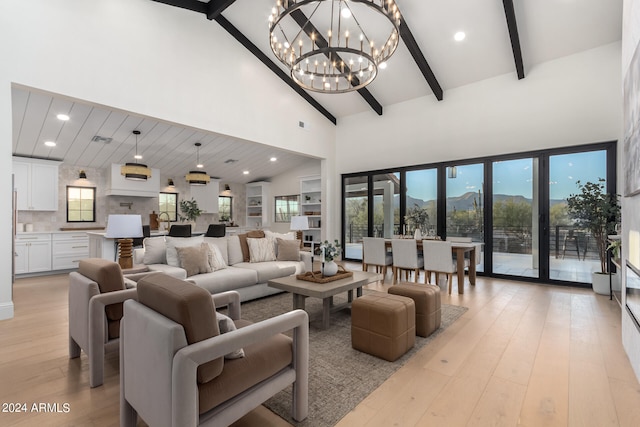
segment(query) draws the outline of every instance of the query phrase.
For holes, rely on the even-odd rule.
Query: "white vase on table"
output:
[[[323,276],[332,276],[338,273],[338,266],[336,262],[334,261],[329,261],[324,263],[323,271],[322,272]]]
[[[414,232],[414,239],[418,240],[422,240],[422,234],[420,228],[416,228]]]

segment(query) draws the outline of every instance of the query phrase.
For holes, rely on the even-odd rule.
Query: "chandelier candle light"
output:
[[[269,18],[270,44],[273,53],[290,71],[292,79],[299,85],[307,90],[324,93],[345,93],[363,88],[375,79],[379,67],[389,59],[395,51],[399,42],[399,30],[401,15],[394,0],[277,0]]]

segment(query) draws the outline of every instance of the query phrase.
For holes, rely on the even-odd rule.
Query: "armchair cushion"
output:
[[[119,264],[105,259],[97,258],[88,258],[79,261],[78,272],[82,275],[97,283],[101,293],[116,291],[125,289],[125,285],[123,275]],[[119,322],[123,314],[123,310],[122,303],[108,305],[105,309],[106,315],[109,322],[109,337],[118,337],[119,326]]]
[[[232,360],[225,361],[224,369],[218,377],[211,381],[198,384],[199,398],[199,410],[200,414],[204,413],[266,379],[267,379],[293,363],[292,339],[282,334],[278,334],[244,348],[245,357]]]
[[[202,273],[210,273],[213,271],[209,263],[210,251],[208,243],[202,243],[198,246],[176,247],[176,249],[179,261],[180,267],[186,270],[187,277]]]
[[[193,344],[212,337],[219,335],[219,328],[214,314],[215,309],[210,293],[204,289],[185,281],[163,274],[156,274],[142,279],[138,283],[138,298],[139,302],[181,325],[184,329],[188,344]],[[198,382],[203,383],[210,381],[218,376],[223,371],[224,358],[217,358],[198,367],[197,376]]]

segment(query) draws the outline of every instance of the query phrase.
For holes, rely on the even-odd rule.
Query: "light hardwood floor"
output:
[[[620,333],[620,308],[615,302],[586,290],[529,284],[517,282],[479,278],[476,287],[465,286],[465,295],[443,294],[443,303],[467,306],[469,310],[368,397],[339,423],[339,427],[370,426],[640,426],[640,388],[621,344]],[[114,352],[106,357],[105,385],[92,389],[88,385],[87,358],[68,360],[66,274],[17,280],[14,288],[15,318],[0,322],[0,400],[2,404],[27,403],[28,413],[0,413],[0,426],[118,426],[118,357]],[[237,422],[233,427],[256,426],[289,426],[262,406]],[[61,412],[32,412],[33,403],[59,404]],[[370,287],[380,290],[390,286],[377,283]],[[64,403],[69,403],[70,410],[64,414]],[[355,263],[347,268],[360,268]]]

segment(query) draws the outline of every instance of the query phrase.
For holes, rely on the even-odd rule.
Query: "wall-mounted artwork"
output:
[[[640,42],[636,48],[626,75],[624,81],[624,137],[625,177],[624,196],[628,197],[640,193]]]

